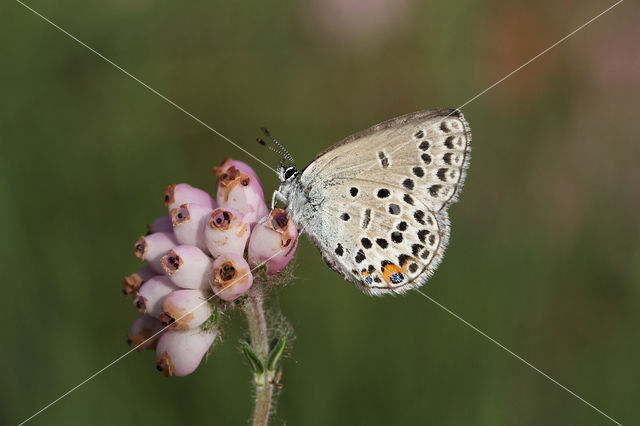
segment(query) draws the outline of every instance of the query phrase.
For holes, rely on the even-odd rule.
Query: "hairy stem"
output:
[[[269,340],[267,324],[263,304],[264,299],[263,290],[263,284],[260,280],[255,280],[252,287],[249,292],[243,308],[248,322],[252,349],[264,366],[264,372],[260,374],[256,373],[254,382],[256,387],[255,392],[256,398],[253,419],[253,426],[267,426],[272,406],[273,388],[274,386],[266,368],[269,354]]]

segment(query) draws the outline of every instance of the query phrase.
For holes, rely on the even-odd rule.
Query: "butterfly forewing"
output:
[[[318,156],[303,172],[300,178],[300,189],[294,198],[295,207],[307,223],[306,231],[321,251],[324,258],[330,266],[351,281],[361,284],[365,291],[375,294],[403,292],[425,282],[438,265],[448,240],[449,230],[447,208],[456,198],[463,183],[469,159],[470,143],[470,130],[461,113],[455,110],[431,110],[406,115],[380,124],[347,138]]]

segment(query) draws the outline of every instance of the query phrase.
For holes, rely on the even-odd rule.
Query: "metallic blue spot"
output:
[[[403,276],[402,274],[397,272],[392,272],[389,277],[392,283],[397,284],[403,281]]]
[[[369,285],[373,284],[372,283],[372,279],[371,276],[367,275],[365,278],[366,283]]]

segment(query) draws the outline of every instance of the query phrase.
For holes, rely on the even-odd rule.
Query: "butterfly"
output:
[[[319,154],[302,170],[298,171],[292,157],[267,131],[262,131],[286,152],[277,170],[281,183],[271,202],[283,201],[291,218],[313,242],[328,265],[343,278],[356,284],[366,293],[374,295],[399,294],[424,284],[432,275],[441,261],[450,236],[449,206],[456,201],[463,185],[470,158],[471,129],[460,111],[455,109],[435,109],[411,113],[381,123],[348,137]]]

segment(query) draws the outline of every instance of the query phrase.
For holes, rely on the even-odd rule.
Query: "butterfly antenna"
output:
[[[292,156],[286,148],[276,139],[275,139],[265,127],[261,127],[262,132],[277,146],[287,155],[283,155],[283,157],[291,161],[295,167],[295,162]]]
[[[258,143],[270,150],[276,153],[280,156],[284,158],[286,158],[286,155],[282,152],[267,144],[262,138],[259,137],[256,139]]]

